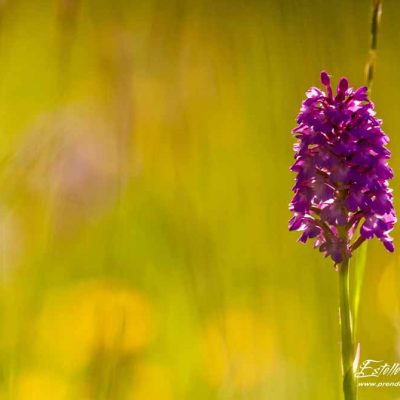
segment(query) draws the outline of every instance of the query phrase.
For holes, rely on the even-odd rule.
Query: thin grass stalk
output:
[[[374,76],[376,61],[379,28],[380,26],[382,11],[382,0],[372,0],[372,10],[370,35],[370,46],[367,59],[366,66],[366,85],[368,88],[369,93],[371,93],[372,85]]]

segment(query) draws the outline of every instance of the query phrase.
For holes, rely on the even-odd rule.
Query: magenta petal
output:
[[[388,251],[393,251],[393,240],[389,235],[397,220],[393,206],[393,195],[388,183],[393,176],[393,171],[387,163],[391,155],[385,146],[389,140],[381,127],[383,122],[375,117],[374,104],[368,100],[367,88],[363,86],[353,91],[346,78],[341,78],[337,87],[337,95],[333,98],[330,78],[327,72],[321,71],[321,80],[326,92],[314,87],[307,92],[307,97],[302,104],[297,120],[299,125],[292,131],[298,142],[294,145],[295,161],[291,169],[296,175],[296,182],[293,188],[295,194],[289,208],[295,215],[290,221],[288,229],[302,231],[302,235],[299,240],[305,242],[309,239],[315,238],[314,246],[338,263],[344,256],[351,257],[350,245],[359,225],[361,236],[366,239],[379,238]],[[337,232],[342,232],[344,226],[348,236],[344,238]],[[317,228],[316,218],[325,229]]]

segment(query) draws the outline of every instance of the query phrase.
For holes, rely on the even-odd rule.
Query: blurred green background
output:
[[[341,400],[340,351],[337,302],[337,276],[330,263],[311,247],[296,243],[297,234],[286,231],[294,175],[288,170],[293,158],[291,131],[306,89],[319,83],[319,72],[325,68],[335,79],[346,75],[354,86],[362,85],[369,38],[370,0],[141,0],[1,0],[0,5],[0,399],[149,400],[281,400]],[[399,253],[388,254],[377,241],[370,243],[360,309],[359,338],[362,360],[372,358],[390,363],[400,361],[399,286]],[[392,143],[395,197],[398,191],[400,129],[398,91],[400,80],[399,56],[400,8],[397,0],[384,0],[373,100]],[[361,388],[360,400],[399,400],[400,389]],[[396,245],[400,236],[394,231]]]

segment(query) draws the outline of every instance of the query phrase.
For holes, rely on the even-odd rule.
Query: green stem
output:
[[[357,400],[357,388],[353,368],[353,364],[355,356],[355,350],[353,334],[353,323],[351,311],[351,306],[349,288],[349,262],[347,258],[339,265],[339,286],[340,308],[340,315],[341,337],[342,341],[341,345],[342,355],[343,390],[345,400]]]
[[[372,0],[372,9],[370,39],[370,45],[366,67],[366,84],[370,93],[371,90],[374,74],[376,59],[376,55],[378,39],[378,35],[382,11],[382,0]]]

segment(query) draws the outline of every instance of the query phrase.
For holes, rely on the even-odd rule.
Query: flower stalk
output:
[[[357,400],[357,384],[353,367],[355,355],[355,350],[353,330],[354,325],[351,310],[351,306],[349,284],[349,260],[346,256],[338,266],[339,284],[340,314],[341,340],[342,364],[344,400]]]

